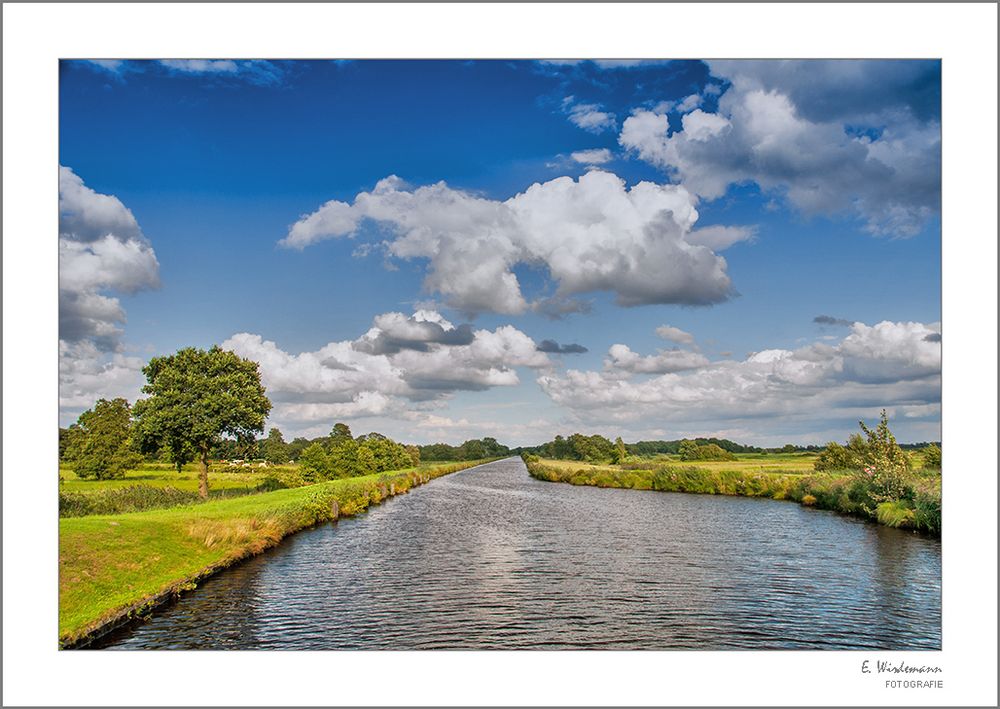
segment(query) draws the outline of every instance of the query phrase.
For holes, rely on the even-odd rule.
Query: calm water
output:
[[[590,648],[619,649],[940,649],[941,547],[937,540],[772,500],[578,487],[532,480],[519,459],[509,459],[441,478],[356,517],[293,535],[276,549],[210,579],[197,590],[141,626],[120,632],[104,644],[123,649],[567,649]]]

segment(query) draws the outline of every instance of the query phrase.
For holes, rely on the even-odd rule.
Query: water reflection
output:
[[[936,540],[777,501],[580,487],[532,480],[517,458],[454,474],[391,500],[364,515],[295,535],[276,549],[206,581],[201,588],[141,626],[118,633],[108,641],[115,648],[246,649],[604,648],[609,649],[940,649],[940,543]]]

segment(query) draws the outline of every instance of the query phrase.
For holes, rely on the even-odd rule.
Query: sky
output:
[[[337,421],[416,444],[492,436],[509,445],[530,445],[579,431],[634,441],[716,435],[752,445],[816,444],[845,439],[885,409],[901,442],[940,440],[941,384],[940,65],[938,61],[423,61],[73,60],[60,64],[60,420],[66,426],[99,398],[139,398],[149,357],[218,344],[258,363],[273,407],[268,423],[291,437],[325,435]]]

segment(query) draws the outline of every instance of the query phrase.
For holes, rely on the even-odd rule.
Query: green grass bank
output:
[[[488,462],[488,460],[436,465],[332,481],[192,505],[122,514],[60,518],[59,557],[60,569],[59,644],[64,648],[83,646],[112,629],[149,614],[154,608],[195,587],[200,580],[279,543],[284,537],[315,524],[361,513],[368,507],[438,477]]]
[[[572,461],[530,460],[525,461],[529,472],[535,479],[579,485],[702,494],[716,494],[789,500],[805,505],[863,518],[892,527],[916,530],[936,535],[941,532],[941,473],[912,474],[907,497],[894,501],[872,504],[863,480],[848,472],[781,472],[751,469],[747,466],[725,469],[718,467],[655,465],[643,468],[632,462],[624,466],[594,465]]]

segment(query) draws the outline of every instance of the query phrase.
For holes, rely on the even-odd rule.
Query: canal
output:
[[[118,649],[831,649],[941,649],[941,546],[938,540],[784,502],[759,499],[581,487],[531,479],[519,458],[511,458],[446,476],[390,500],[364,514],[295,534],[276,548],[209,579],[197,589],[146,622],[111,634],[101,645]]]

